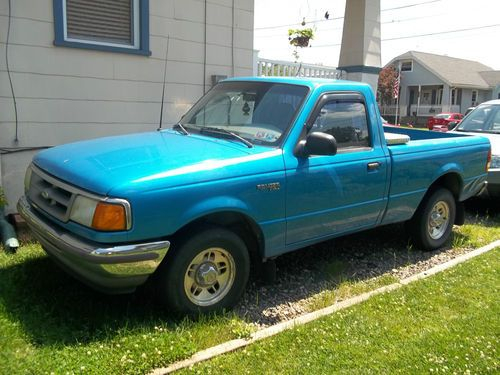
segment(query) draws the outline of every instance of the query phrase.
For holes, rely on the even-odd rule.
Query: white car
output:
[[[492,154],[490,167],[488,175],[488,183],[487,192],[490,197],[500,199],[500,99],[498,100],[493,100],[480,104],[465,117],[453,131],[456,132],[464,132],[476,135],[480,135],[486,137],[490,140]]]

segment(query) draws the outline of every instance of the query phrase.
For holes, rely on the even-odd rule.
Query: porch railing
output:
[[[384,105],[379,107],[381,115],[384,116],[395,116],[397,107],[396,105]],[[407,116],[407,107],[405,106],[399,106],[399,109],[398,116]]]
[[[283,61],[258,58],[257,63],[256,76],[295,76],[319,78],[342,79],[346,77],[346,72],[338,69],[334,67],[330,67],[319,65],[298,63]]]
[[[433,116],[443,112],[460,112],[460,105],[421,105],[419,106],[415,104],[410,106],[410,115],[416,114],[418,116]]]
[[[404,117],[405,116],[430,117],[440,113],[447,112],[460,113],[460,105],[421,105],[411,104],[408,112],[408,105],[399,105],[399,111],[398,116]],[[380,112],[382,116],[391,116],[396,115],[396,105],[381,105],[380,108]]]

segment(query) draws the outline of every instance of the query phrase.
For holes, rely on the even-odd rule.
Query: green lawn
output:
[[[196,322],[185,319],[175,319],[155,306],[150,292],[143,291],[127,296],[108,296],[94,292],[68,276],[48,259],[38,245],[23,246],[15,255],[0,254],[0,374],[34,373],[64,373],[68,372],[137,374],[191,355],[198,350],[238,337],[243,322],[231,316],[208,317]]]
[[[146,288],[128,296],[109,296],[98,293],[84,286],[67,275],[48,259],[38,244],[23,244],[17,254],[6,254],[0,250],[0,374],[39,373],[108,373],[131,374],[145,373],[156,367],[164,367],[178,360],[187,358],[197,351],[216,345],[228,340],[247,336],[252,329],[244,320],[231,314],[204,318],[197,321],[175,318],[158,308],[153,300],[151,291]],[[455,231],[455,246],[481,246],[500,236],[498,217],[467,225]],[[375,281],[342,280],[342,284],[332,286],[332,293],[339,293],[346,296],[360,293],[395,280],[388,274]],[[390,312],[398,306],[382,303],[377,313],[383,322],[386,307]],[[339,320],[339,327],[349,326],[345,333],[351,335],[358,325]],[[406,248],[405,236],[401,235],[399,253],[405,254],[412,250]],[[335,273],[335,259],[330,268],[329,264],[320,263]],[[328,354],[330,340],[321,345]],[[340,340],[343,336],[335,331],[333,340]],[[365,341],[370,339],[372,331],[358,345],[366,345]],[[388,361],[397,354],[388,348],[390,356],[386,357]],[[466,318],[472,319],[475,315],[466,311]],[[438,316],[443,312],[436,310],[431,314]],[[317,302],[316,308],[329,301]],[[361,325],[363,312],[357,320]],[[481,280],[477,284],[486,284],[487,280]],[[322,332],[314,331],[319,338]],[[265,349],[268,354],[275,350]],[[497,343],[490,340],[494,348]],[[378,235],[375,230],[370,236]],[[356,243],[356,236],[350,243]]]
[[[384,374],[399,373],[491,374],[500,372],[498,351],[500,347],[499,261],[500,249],[493,251],[431,278],[422,280],[391,293],[380,295],[366,302],[346,310],[255,344],[244,349],[192,367],[184,372],[205,374],[216,373],[244,374],[248,373],[285,374],[380,373]]]

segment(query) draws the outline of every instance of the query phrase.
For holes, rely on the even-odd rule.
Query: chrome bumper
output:
[[[114,294],[132,292],[138,286],[144,283],[150,274],[154,272],[165,256],[170,246],[170,241],[162,241],[106,247],[102,244],[89,241],[75,236],[61,228],[51,224],[42,219],[41,215],[35,212],[25,196],[18,201],[17,207],[20,214],[26,221],[29,227],[46,252],[56,260],[69,273],[94,288],[105,292]]]

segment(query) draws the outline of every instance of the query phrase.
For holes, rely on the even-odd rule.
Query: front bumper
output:
[[[160,264],[170,247],[170,241],[162,241],[114,246],[108,246],[82,239],[55,225],[51,225],[36,212],[24,196],[19,201],[17,207],[20,214],[26,221],[29,227],[46,252],[69,273],[97,290],[112,294],[127,293],[134,291],[136,287],[144,283]]]

